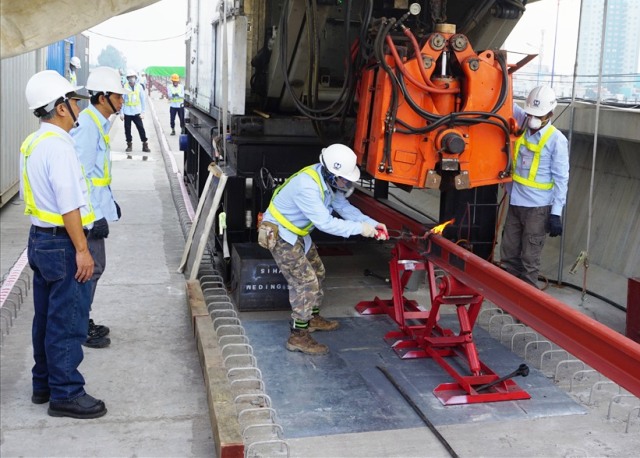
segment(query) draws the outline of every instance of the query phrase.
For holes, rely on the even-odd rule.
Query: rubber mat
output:
[[[287,352],[284,345],[289,334],[288,321],[242,321],[263,375],[266,392],[271,398],[286,436],[291,438],[420,427],[425,425],[402,396],[377,367],[382,366],[387,370],[434,425],[445,425],[527,419],[543,417],[582,414],[586,411],[536,369],[531,368],[527,378],[517,377],[513,380],[531,395],[531,400],[509,401],[475,404],[444,406],[431,391],[439,384],[454,381],[439,365],[429,358],[401,360],[383,339],[385,333],[398,328],[388,316],[366,316],[340,319],[340,329],[329,333],[314,332],[314,338],[330,347],[330,354],[322,356],[308,356],[298,352]],[[481,360],[499,375],[509,374],[524,361],[494,339],[483,329],[476,327],[474,337]],[[455,316],[443,316],[440,321],[441,326],[455,328]]]

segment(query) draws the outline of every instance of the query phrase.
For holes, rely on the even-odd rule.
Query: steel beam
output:
[[[574,309],[553,297],[517,278],[439,235],[429,234],[421,253],[427,259],[540,333],[570,353],[624,388],[636,396],[640,397],[640,345]]]

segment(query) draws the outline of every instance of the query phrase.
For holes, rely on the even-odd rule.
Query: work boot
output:
[[[170,135],[173,136],[175,136],[176,135],[174,127],[173,129],[172,127]]]
[[[148,147],[148,142],[143,142],[142,151],[145,152],[150,152],[149,145]]]
[[[317,342],[311,337],[308,329],[292,329],[290,336],[286,344],[287,351],[299,351],[306,354],[313,355],[323,355],[329,352],[328,346]]]
[[[322,331],[333,331],[339,327],[339,322],[334,320],[327,320],[323,317],[318,314],[312,316],[312,318],[309,322],[308,328],[309,332]]]
[[[104,348],[109,346],[111,342],[110,338],[105,336],[101,337],[93,337],[89,336],[87,339],[82,345],[86,347],[93,348]]]
[[[106,326],[102,325],[98,325],[94,323],[93,319],[89,319],[88,338],[97,337],[105,337],[110,333],[110,329]]]
[[[132,150],[132,142],[127,142],[127,147],[125,151],[126,152],[131,152]]]

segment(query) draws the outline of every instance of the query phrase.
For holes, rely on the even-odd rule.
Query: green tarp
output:
[[[169,77],[174,73],[178,74],[183,79],[185,75],[185,66],[152,66],[146,68],[143,72],[147,75],[155,77]]]

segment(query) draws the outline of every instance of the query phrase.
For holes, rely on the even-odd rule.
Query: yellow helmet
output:
[[[170,81],[179,82],[180,80],[180,79],[179,75],[174,73],[175,74],[172,74],[170,78],[172,80]]]

